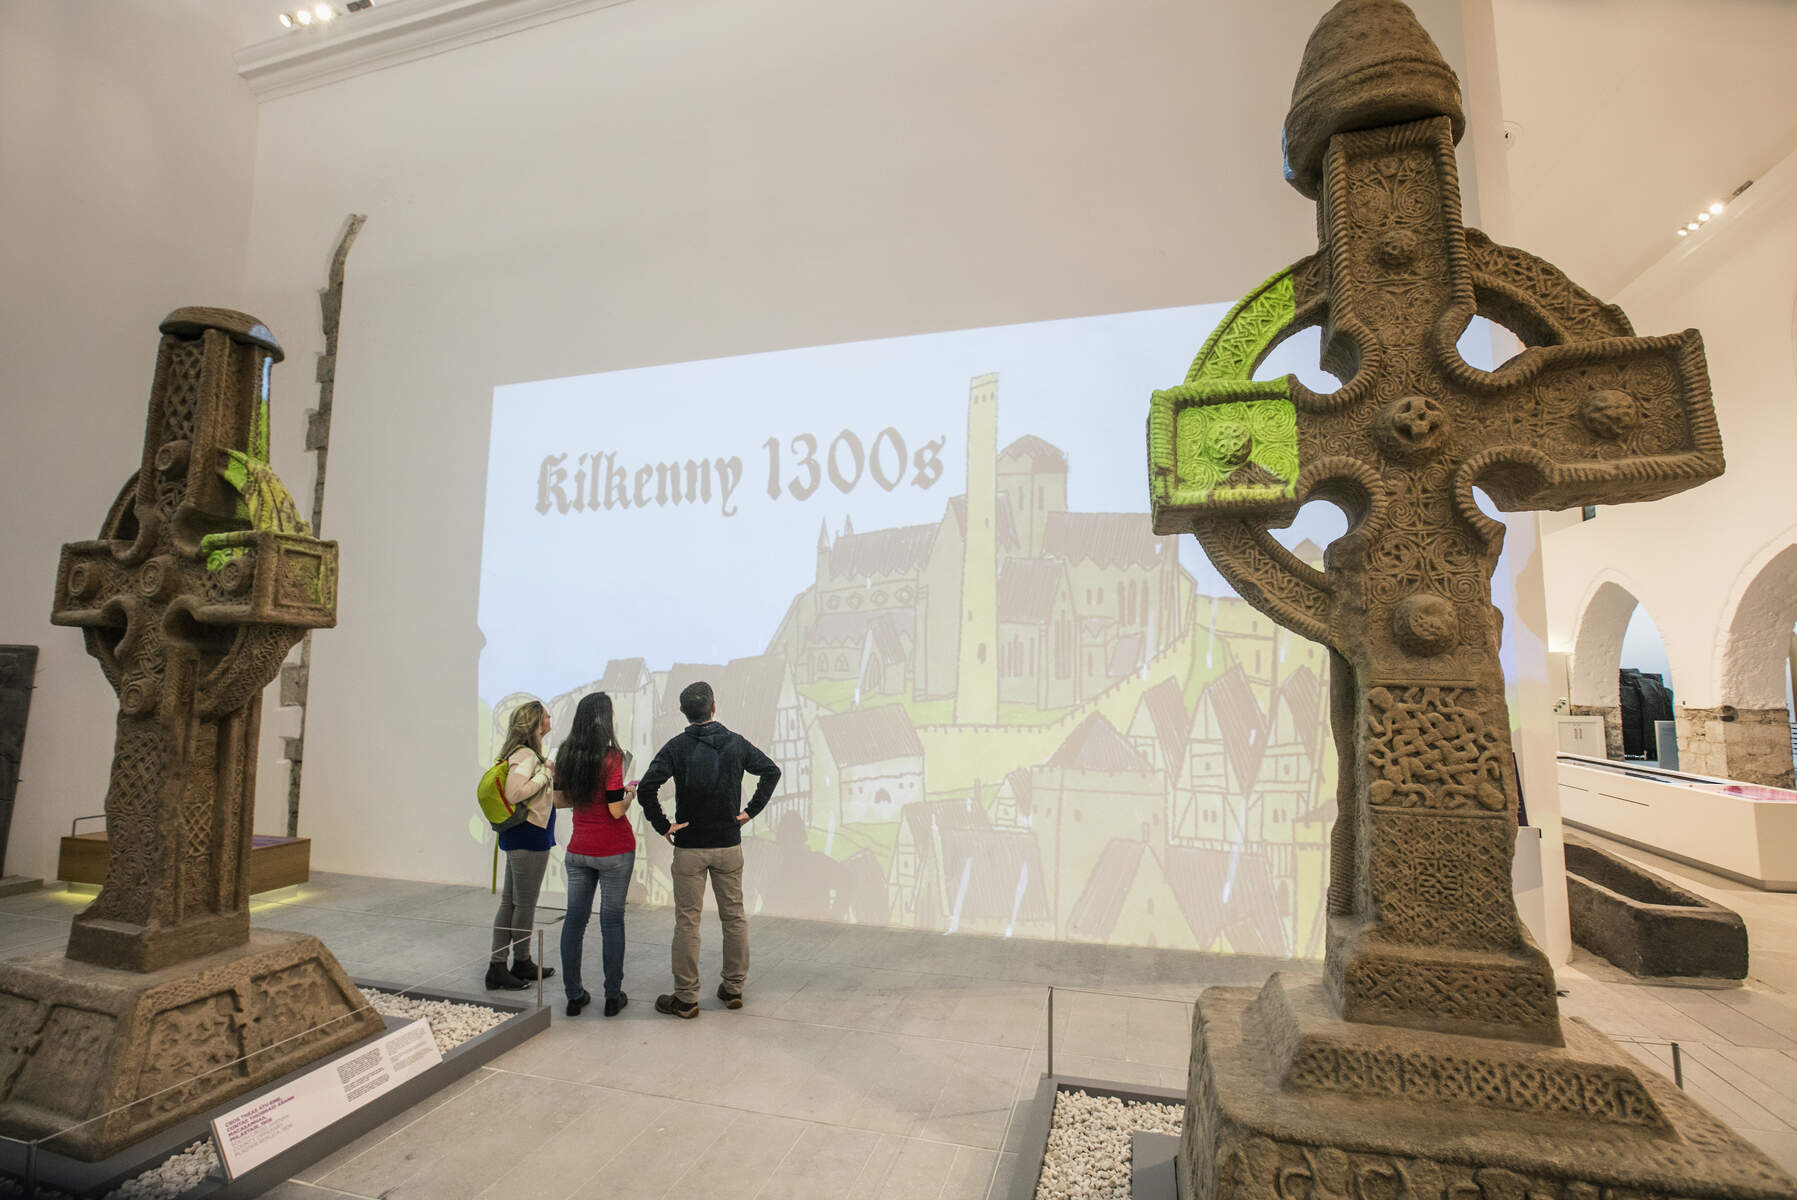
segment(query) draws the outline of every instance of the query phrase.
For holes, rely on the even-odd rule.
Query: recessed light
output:
[[[1692,222],[1687,224],[1686,229],[1690,231],[1697,231],[1700,227],[1697,222]]]
[[[1711,215],[1707,212],[1699,213],[1697,218],[1700,223],[1706,223],[1711,219]]]
[[[1720,215],[1724,210],[1724,203],[1719,202],[1712,202],[1708,211],[1713,215]]]
[[[309,10],[302,8],[295,13],[295,18],[299,24],[303,26],[311,24],[313,19],[312,14]]]
[[[285,28],[292,28],[295,24],[293,16],[284,12],[279,15],[279,22]]]
[[[315,6],[314,11],[317,18],[321,21],[329,21],[335,16],[335,12],[328,4],[320,3]]]
[[[1682,237],[1688,237],[1688,229],[1681,228],[1676,231],[1677,236]]]

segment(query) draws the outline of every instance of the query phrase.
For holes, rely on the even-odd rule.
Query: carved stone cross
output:
[[[1233,310],[1200,353],[1185,383],[1153,395],[1148,432],[1154,532],[1192,532],[1240,594],[1279,623],[1332,648],[1333,728],[1341,761],[1338,818],[1333,836],[1325,983],[1342,1019],[1556,1044],[1561,1040],[1552,970],[1519,921],[1511,889],[1518,792],[1490,584],[1505,530],[1474,503],[1475,485],[1506,512],[1657,499],[1718,476],[1724,465],[1699,334],[1635,337],[1621,310],[1597,301],[1548,263],[1462,227],[1454,146],[1464,125],[1454,76],[1404,9],[1434,63],[1392,52],[1382,75],[1362,71],[1369,47],[1398,45],[1373,24],[1403,5],[1359,5],[1337,28],[1362,41],[1357,52],[1312,38],[1287,124],[1288,179],[1318,204],[1319,252],[1276,275]],[[1337,502],[1350,523],[1320,572],[1295,559],[1267,534],[1314,497]],[[1298,329],[1321,324],[1324,365],[1345,381],[1336,393],[1315,393],[1291,378],[1255,382],[1251,372],[1273,346]],[[1492,372],[1470,366],[1455,347],[1475,313],[1509,327],[1529,348]]]
[[[113,505],[96,540],[65,545],[58,573],[52,622],[84,628],[87,646],[120,698],[115,749],[106,803],[109,867],[100,896],[74,919],[67,953],[70,959],[145,972],[242,943],[249,938],[249,855],[261,693],[304,630],[334,625],[337,544],[313,539],[268,463],[270,369],[283,355],[269,331],[247,315],[221,309],[184,307],[164,320],[141,465]]]

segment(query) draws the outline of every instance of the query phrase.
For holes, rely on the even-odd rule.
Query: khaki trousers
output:
[[[722,982],[730,992],[742,992],[749,964],[748,930],[743,898],[743,852],[740,846],[717,848],[674,848],[671,868],[675,923],[672,950],[674,995],[682,1005],[696,1003],[700,985],[699,971],[700,921],[704,906],[705,879],[709,874],[723,936]]]

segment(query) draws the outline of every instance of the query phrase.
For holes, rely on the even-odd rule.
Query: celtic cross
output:
[[[270,373],[283,354],[269,331],[251,316],[218,308],[182,308],[163,321],[141,465],[108,513],[98,539],[67,544],[59,565],[52,622],[79,627],[119,699],[115,750],[106,801],[109,865],[101,893],[73,922],[67,957],[104,966],[147,972],[248,940],[249,856],[261,693],[304,630],[334,625],[337,544],[313,539],[268,463]]]
[[[1355,75],[1338,59],[1307,53],[1287,123],[1288,179],[1318,206],[1319,252],[1278,273],[1233,309],[1200,352],[1184,384],[1154,394],[1147,428],[1154,532],[1192,532],[1239,593],[1271,618],[1332,650],[1332,717],[1340,764],[1337,822],[1332,837],[1325,985],[1342,1019],[1555,1044],[1561,1041],[1552,969],[1520,923],[1511,890],[1518,790],[1490,584],[1505,530],[1475,504],[1475,485],[1505,512],[1656,499],[1716,477],[1724,467],[1699,334],[1636,337],[1620,309],[1599,302],[1546,262],[1463,227],[1454,147],[1464,126],[1453,72],[1435,55]],[[1292,378],[1254,381],[1253,369],[1286,336],[1320,324],[1324,365],[1344,381],[1335,393],[1313,392]],[[1335,501],[1350,523],[1316,571],[1269,536],[1315,497]],[[1456,344],[1476,313],[1509,327],[1528,348],[1491,372],[1465,363]]]

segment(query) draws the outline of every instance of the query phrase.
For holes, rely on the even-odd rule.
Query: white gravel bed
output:
[[[499,1025],[514,1014],[476,1004],[424,999],[362,988],[371,1007],[385,1017],[426,1019],[431,1027],[439,1051],[443,1053]],[[220,1164],[214,1145],[209,1139],[198,1141],[155,1168],[132,1178],[107,1195],[107,1200],[173,1200],[199,1185]]]
[[[363,988],[363,993],[372,1008],[385,1017],[402,1018],[422,1018],[429,1021],[439,1051],[443,1053],[499,1025],[514,1014],[480,1005],[442,1000],[430,1000]]]
[[[1178,1135],[1182,1130],[1183,1104],[1119,1100],[1113,1097],[1095,1096],[1081,1090],[1062,1090],[1057,1093],[1044,1160],[1035,1196],[1037,1200],[1130,1200],[1132,1133],[1138,1130]]]
[[[132,1178],[107,1195],[107,1200],[171,1200],[198,1186],[220,1163],[211,1139],[195,1142],[157,1167]]]

